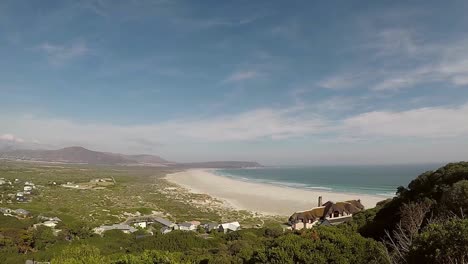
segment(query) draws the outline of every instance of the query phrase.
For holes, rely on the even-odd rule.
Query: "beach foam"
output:
[[[322,195],[324,203],[329,200],[336,201],[341,201],[357,199],[361,199],[361,201],[366,208],[370,208],[375,207],[376,203],[386,198],[380,196],[335,192],[313,188],[303,189],[290,186],[270,184],[259,182],[252,182],[219,175],[215,174],[213,170],[205,169],[194,169],[166,175],[166,179],[183,187],[195,193],[203,193],[219,199],[225,201],[227,205],[239,210],[246,210],[265,214],[289,216],[296,211],[306,210],[317,206],[318,197]]]

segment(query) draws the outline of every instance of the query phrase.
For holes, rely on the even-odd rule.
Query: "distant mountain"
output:
[[[186,163],[177,163],[176,165],[177,167],[188,168],[247,168],[258,167],[262,167],[262,165],[256,162],[240,161],[215,161],[213,162],[208,162]]]
[[[168,164],[172,162],[170,162],[158,156],[154,155],[143,154],[137,155],[128,155],[118,154],[122,157],[128,160],[135,161],[133,162],[144,164]]]
[[[101,152],[89,150],[85,148],[77,146],[72,147],[68,147],[56,150],[5,150],[0,152],[0,158],[38,161],[53,162],[74,163],[97,164],[107,165],[130,164],[155,165],[165,164],[169,162],[157,156],[147,155],[127,155]]]
[[[29,161],[56,162],[78,164],[107,165],[157,166],[168,166],[180,168],[233,168],[262,167],[259,163],[255,162],[237,161],[220,161],[210,162],[188,163],[177,163],[168,161],[158,156],[145,154],[135,155],[129,155],[113,153],[93,151],[79,146],[73,146],[55,150],[35,150],[6,148],[0,149],[0,158],[4,159]]]

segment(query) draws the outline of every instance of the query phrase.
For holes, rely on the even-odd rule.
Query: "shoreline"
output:
[[[191,169],[184,171],[165,175],[165,179],[182,187],[187,189],[193,193],[199,193],[206,194],[223,201],[226,207],[230,207],[239,210],[245,210],[267,215],[272,215],[289,216],[297,211],[307,210],[317,206],[319,196],[323,196],[323,203],[330,200],[334,202],[360,199],[366,209],[375,207],[376,203],[387,198],[374,195],[362,194],[343,193],[318,190],[309,190],[277,185],[239,180],[214,174],[212,169]]]

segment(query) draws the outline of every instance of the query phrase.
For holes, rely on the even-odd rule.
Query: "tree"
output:
[[[446,208],[453,213],[454,213],[461,217],[468,212],[468,180],[463,180],[456,183],[444,194],[443,199],[443,203]]]
[[[410,263],[431,263],[435,264],[439,263],[450,264],[457,264],[468,263],[468,219],[460,219],[454,218],[453,220],[428,225],[415,239],[413,245],[408,253],[407,262]]]
[[[49,246],[53,244],[57,241],[57,238],[55,237],[51,228],[43,226],[39,226],[33,231],[34,248],[39,249],[37,250],[42,250]]]
[[[180,254],[175,253],[171,253],[166,251],[150,250],[152,251],[145,251],[138,255],[131,255],[127,254],[119,258],[117,261],[113,262],[115,264],[178,264],[183,262],[180,259]]]
[[[51,264],[100,264],[111,263],[107,257],[101,256],[99,249],[95,247],[87,245],[80,245],[76,246],[69,246],[64,250],[56,257],[52,259]]]

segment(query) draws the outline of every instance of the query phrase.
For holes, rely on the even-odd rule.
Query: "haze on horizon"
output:
[[[468,159],[468,1],[390,1],[328,1],[321,3],[309,1],[205,1],[201,2],[160,0],[122,1],[100,0],[66,1],[19,1],[7,0],[0,3],[0,145],[27,148],[56,148],[79,145],[94,150],[134,154],[142,153],[155,154],[173,161],[254,160],[266,165],[281,164],[378,164],[446,162]]]

